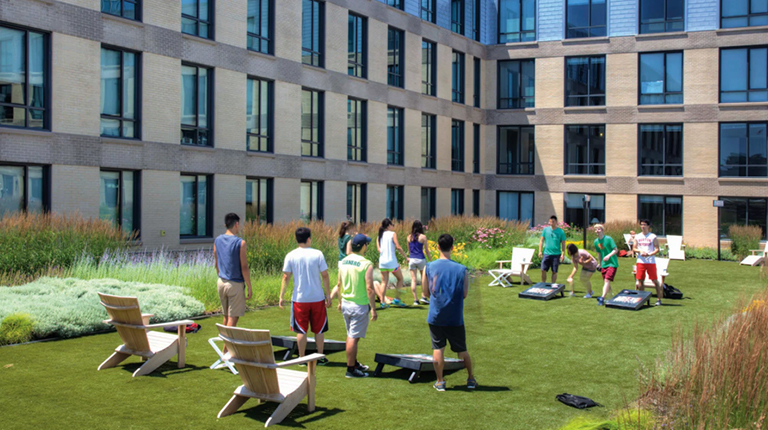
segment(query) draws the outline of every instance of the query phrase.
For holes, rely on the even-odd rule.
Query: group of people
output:
[[[379,267],[383,282],[374,282],[373,263],[364,257],[372,238],[354,231],[354,223],[342,222],[339,234],[338,282],[331,292],[327,263],[321,251],[312,248],[311,229],[302,226],[294,232],[298,247],[287,254],[284,261],[282,282],[278,305],[283,310],[285,290],[293,277],[293,289],[290,308],[290,327],[296,334],[299,357],[305,355],[308,332],[314,333],[318,354],[323,352],[324,334],[328,329],[327,309],[331,307],[333,298],[339,298],[338,308],[343,316],[347,332],[346,347],[346,378],[365,378],[369,367],[356,360],[359,340],[366,337],[369,321],[377,321],[376,298],[380,301],[380,309],[406,306],[400,297],[403,286],[403,276],[397,257],[397,251],[408,259],[414,305],[429,305],[427,320],[432,344],[437,380],[433,387],[439,391],[445,391],[446,383],[443,376],[445,346],[449,343],[452,350],[463,360],[468,373],[467,388],[476,388],[471,359],[467,351],[463,315],[463,303],[469,289],[469,274],[466,267],[450,259],[454,240],[448,233],[438,238],[439,258],[432,262],[422,222],[415,221],[407,238],[409,253],[405,253],[398,241],[392,220],[387,218],[382,221],[376,242],[380,254]],[[225,216],[226,233],[217,237],[214,243],[215,264],[218,276],[218,291],[221,302],[225,325],[234,326],[245,311],[245,302],[252,294],[245,241],[238,237],[240,226],[238,214],[230,213]],[[396,280],[395,299],[390,299],[386,294],[390,273]],[[417,278],[422,280],[421,296],[417,292]],[[327,358],[318,359],[318,365],[328,364]],[[224,360],[231,357],[225,349]]]
[[[565,232],[559,227],[557,217],[553,215],[549,220],[549,225],[543,229],[539,245],[539,256],[542,260],[541,267],[541,281],[547,283],[547,272],[552,270],[552,283],[556,283],[559,266],[567,254],[574,267],[567,280],[571,287],[570,296],[575,296],[574,279],[581,265],[580,281],[587,291],[583,298],[593,298],[591,277],[599,269],[604,282],[601,296],[597,298],[598,305],[603,306],[607,297],[612,293],[611,285],[618,269],[618,255],[619,251],[613,238],[605,235],[605,227],[601,224],[595,224],[593,228],[597,237],[594,241],[594,247],[600,259],[597,259],[584,249],[580,249],[574,244],[566,244]],[[650,231],[651,225],[649,220],[643,218],[640,222],[641,233],[631,232],[629,244],[631,254],[637,257],[635,277],[637,290],[644,290],[645,275],[654,283],[657,295],[655,306],[660,306],[663,295],[663,286],[658,280],[655,257],[660,251],[657,235]]]

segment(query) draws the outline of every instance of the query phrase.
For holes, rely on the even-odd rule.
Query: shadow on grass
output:
[[[197,366],[192,364],[186,363],[184,368],[177,368],[177,362],[173,361],[170,361],[165,363],[146,376],[147,377],[166,378],[171,375],[176,375],[201,370],[209,369],[209,366]],[[132,374],[142,366],[145,362],[135,362],[122,365],[116,366],[122,370]]]
[[[512,391],[512,388],[504,386],[496,386],[478,385],[476,388],[472,389],[467,388],[466,385],[458,385],[460,386],[449,387],[448,390],[452,391],[475,392],[495,392]]]
[[[370,373],[370,377],[373,377],[383,379],[399,379],[407,382],[413,371],[408,369],[401,368],[397,370],[389,372],[381,372],[377,377]],[[425,371],[420,373],[418,377],[414,378],[412,384],[416,385],[417,384],[433,383],[437,380],[435,372],[429,371]],[[465,371],[463,369],[444,370],[444,376],[448,376],[460,371]]]
[[[326,408],[317,406],[314,412],[308,412],[306,403],[301,403],[292,411],[289,414],[279,425],[287,427],[305,428],[306,424],[325,419],[344,412],[344,410],[337,408]],[[254,401],[253,407],[239,411],[235,414],[243,414],[248,418],[265,424],[279,404],[270,402],[262,403],[257,406]]]

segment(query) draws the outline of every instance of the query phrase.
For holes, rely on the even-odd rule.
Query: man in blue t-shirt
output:
[[[477,382],[473,376],[471,360],[466,348],[465,331],[463,316],[463,304],[468,292],[469,282],[469,275],[465,266],[450,259],[454,240],[449,234],[444,234],[439,237],[438,241],[440,256],[438,260],[428,263],[422,277],[422,285],[424,297],[430,299],[429,312],[427,320],[432,341],[434,366],[437,378],[434,388],[439,391],[445,391],[446,383],[443,378],[444,358],[444,351],[447,341],[450,342],[451,350],[457,353],[459,358],[463,360],[468,373],[467,388],[472,389],[477,388]]]

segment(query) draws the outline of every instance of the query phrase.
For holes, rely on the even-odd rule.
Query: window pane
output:
[[[135,173],[130,171],[122,172],[122,216],[121,223],[123,231],[129,234],[134,230],[134,189],[135,185],[134,180]]]
[[[666,197],[665,211],[664,230],[663,235],[682,235],[682,222],[683,206],[681,197]],[[658,226],[656,231],[658,232]]]
[[[747,88],[747,49],[730,49],[721,51],[721,64],[729,66],[721,68],[721,81],[720,83],[721,91],[745,91]]]
[[[750,75],[749,86],[750,90],[761,89],[767,89],[768,79],[766,72],[768,65],[768,49],[763,48],[761,49],[750,49]]]
[[[120,102],[121,52],[112,50],[101,49],[101,114],[120,116],[121,112]]]
[[[590,26],[601,26],[606,25],[606,4],[605,0],[591,0],[591,19]]]
[[[203,175],[198,175],[197,193],[197,236],[207,236],[207,208],[208,204],[207,185],[207,177]]]
[[[180,190],[180,235],[195,235],[195,208],[196,204],[195,183],[195,176],[181,176],[180,181],[181,185]]]
[[[136,94],[136,54],[127,52],[123,52],[123,68],[122,79],[123,77],[122,98],[123,102],[122,109],[122,114],[125,119],[135,119],[136,108],[135,104]]]
[[[721,124],[720,143],[720,176],[745,176],[746,172],[741,166],[745,166],[747,161],[747,124]]]
[[[30,42],[29,59],[29,78],[30,106],[43,108],[45,105],[45,93],[44,89],[45,81],[46,52],[44,35],[38,33],[30,32],[29,35]],[[2,84],[3,77],[0,77],[0,88]],[[0,102],[3,96],[0,95]],[[3,35],[0,35],[1,40]]]
[[[26,61],[25,54],[25,33],[21,31],[0,27],[0,41],[2,41],[0,63],[0,102],[19,104],[25,104],[25,73],[26,69],[25,65]]]
[[[197,68],[195,67],[182,65],[182,92],[181,96],[182,100],[182,113],[181,124],[195,126],[196,124],[196,96],[195,92],[197,76]]]
[[[589,27],[589,0],[567,0],[567,8],[568,26],[569,28],[576,27]]]
[[[683,57],[682,53],[670,53],[666,55],[666,92],[679,92],[683,91],[682,86],[683,68]]]
[[[519,201],[519,194],[512,192],[499,192],[498,202],[499,212],[499,218],[507,220],[518,220],[520,212]]]
[[[205,128],[207,127],[207,117],[208,95],[208,70],[204,68],[198,68],[198,89],[197,87],[198,94],[197,98],[198,108],[198,127]]]
[[[99,218],[103,220],[107,220],[116,225],[118,224],[119,208],[120,203],[119,172],[100,172],[101,181],[100,194],[100,205]]]
[[[725,17],[745,15],[749,14],[749,0],[726,0],[722,2],[722,16]]]
[[[28,180],[28,193],[27,212],[32,213],[42,213],[44,209],[44,188],[45,186],[43,174],[43,168],[38,166],[31,166],[27,168],[29,177]],[[2,209],[0,209],[0,216],[2,213]]]
[[[520,213],[519,220],[528,220],[531,227],[533,223],[534,199],[534,193],[520,193]]]
[[[649,196],[641,195],[639,198],[639,219],[647,219],[651,221],[653,231],[658,235],[663,235],[664,217],[664,196]]]
[[[17,166],[0,166],[0,218],[8,213],[21,212],[24,208],[24,168]]]

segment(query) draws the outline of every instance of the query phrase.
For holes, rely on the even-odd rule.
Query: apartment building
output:
[[[139,233],[143,247],[205,247],[221,230],[225,212],[268,222],[301,219],[376,221],[384,217],[425,219],[452,214],[492,215],[542,224],[553,213],[568,222],[581,223],[583,194],[591,195],[590,221],[651,218],[659,235],[682,234],[690,245],[714,246],[732,223],[760,225],[766,231],[768,186],[767,135],[768,124],[768,3],[761,0],[170,0],[18,0],[0,3],[0,213],[47,210],[102,218]],[[712,200],[725,200],[719,213]]]

